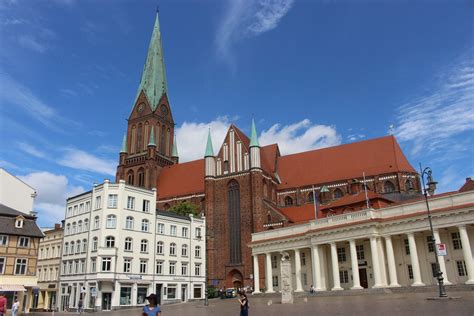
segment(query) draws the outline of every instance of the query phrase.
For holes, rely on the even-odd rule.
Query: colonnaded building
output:
[[[348,216],[352,213],[359,214],[364,218],[371,218],[372,214],[389,214],[395,205],[404,201],[422,197],[418,172],[410,165],[393,135],[334,147],[288,155],[281,155],[278,144],[262,146],[258,142],[256,126],[253,121],[250,138],[234,125],[230,125],[225,138],[218,151],[214,152],[210,132],[203,159],[180,164],[174,130],[175,123],[167,86],[159,19],[157,14],[142,77],[128,121],[128,127],[122,143],[115,181],[124,180],[129,184],[150,189],[157,188],[157,209],[166,209],[178,203],[186,201],[196,204],[206,216],[208,229],[207,240],[208,279],[212,285],[219,287],[237,287],[253,285],[255,277],[261,282],[256,282],[255,287],[263,287],[264,277],[255,271],[262,271],[274,257],[271,252],[263,251],[254,244],[266,235],[273,236],[303,229],[298,223],[312,227],[315,216],[313,211],[314,191],[321,206],[318,224],[331,223],[329,216]],[[373,249],[374,256],[382,252],[383,244],[380,238],[366,245],[364,250]],[[384,283],[383,263],[379,262],[377,286]],[[362,253],[361,247],[368,238],[364,233],[355,247]],[[309,262],[309,252],[301,250],[300,262]],[[413,276],[421,283],[416,265],[412,264]],[[408,239],[411,254],[414,246],[415,234]],[[373,282],[374,274],[367,269],[367,283]],[[342,256],[342,244],[331,248]],[[325,272],[320,270],[329,285],[330,280]],[[377,221],[385,221],[382,215],[377,215]],[[312,276],[306,274],[307,285]],[[264,252],[266,256],[251,256]],[[252,234],[256,234],[250,248]],[[343,276],[349,278],[350,274],[343,272]],[[416,238],[421,239],[421,233],[417,233]],[[327,246],[320,246],[321,252]],[[279,284],[276,278],[272,284]],[[469,224],[464,232],[471,229]]]

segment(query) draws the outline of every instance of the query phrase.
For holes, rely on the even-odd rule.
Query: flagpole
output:
[[[315,192],[314,185],[312,186],[313,196],[314,211],[315,213],[315,221],[317,221],[317,214],[318,216],[317,205],[316,194]]]
[[[368,197],[367,188],[365,174],[365,172],[363,172],[364,189],[365,194],[366,202],[367,209],[369,209],[370,205],[369,206],[369,201]]]

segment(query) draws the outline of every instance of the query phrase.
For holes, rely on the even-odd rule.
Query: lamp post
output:
[[[433,195],[435,191],[437,182],[434,181],[432,177],[432,171],[430,167],[427,167],[423,170],[420,162],[420,173],[422,181],[423,192],[425,199],[430,227],[431,233],[431,242],[435,248],[436,272],[438,282],[439,290],[439,297],[443,298],[448,296],[447,295],[443,281],[444,279],[442,275],[443,273],[440,268],[435,238],[434,237],[434,232],[432,222],[432,217],[429,206],[428,198],[428,194]],[[425,175],[427,182],[426,184],[428,187],[425,186]]]

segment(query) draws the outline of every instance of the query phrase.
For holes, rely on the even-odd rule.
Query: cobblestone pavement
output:
[[[301,315],[409,315],[443,315],[448,316],[452,315],[461,316],[465,315],[474,316],[474,291],[452,293],[459,299],[439,300],[428,300],[429,297],[435,297],[437,293],[405,293],[350,296],[339,296],[296,298],[293,305],[286,304],[282,305],[278,298],[270,298],[249,296],[249,302],[250,306],[249,315],[277,316],[288,315],[294,316]],[[236,298],[223,300],[217,299],[209,300],[209,306],[205,307],[202,302],[197,302],[163,306],[162,311],[163,316],[173,315],[178,316],[199,316],[203,315],[220,316],[239,315],[239,305]],[[86,313],[85,316],[90,315],[139,316],[142,312],[138,309],[129,309],[109,312]],[[76,316],[76,313],[55,313],[55,316]],[[35,313],[30,316],[48,316],[52,313]]]

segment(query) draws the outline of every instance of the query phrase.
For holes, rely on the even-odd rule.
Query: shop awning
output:
[[[19,292],[26,291],[25,287],[22,285],[11,285],[5,284],[7,285],[0,285],[0,291],[7,292]]]

